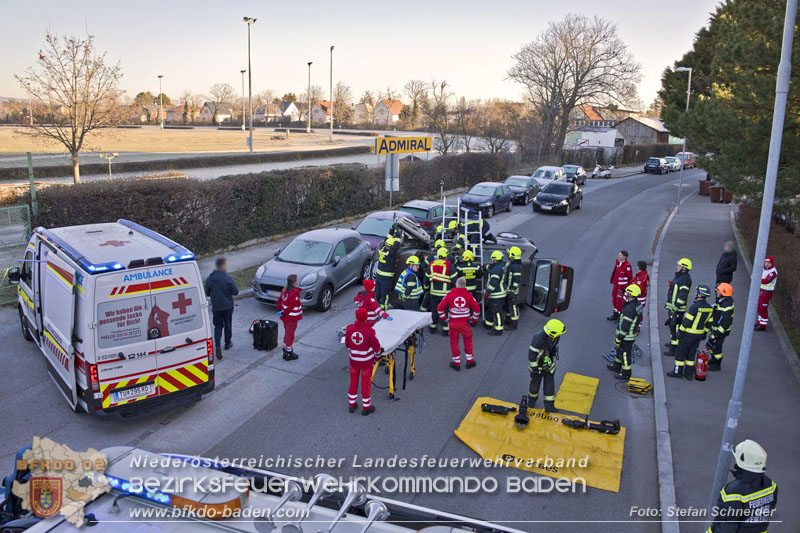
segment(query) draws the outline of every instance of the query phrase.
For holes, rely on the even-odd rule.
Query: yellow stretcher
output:
[[[549,414],[541,409],[528,409],[529,423],[523,431],[516,428],[513,414],[504,415],[482,412],[481,403],[487,403],[512,407],[517,405],[487,397],[477,399],[454,433],[458,438],[482,457],[495,463],[555,478],[564,478],[575,484],[581,484],[613,492],[619,491],[626,430],[623,426],[618,434],[610,435],[591,430],[572,429],[560,421],[565,415],[558,413]]]

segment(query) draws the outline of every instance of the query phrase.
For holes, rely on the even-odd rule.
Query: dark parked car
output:
[[[586,181],[586,173],[585,169],[581,166],[577,165],[563,165],[562,167],[566,173],[567,176],[567,180],[578,185],[585,185]]]
[[[253,282],[255,298],[260,301],[275,304],[289,274],[297,274],[299,283],[301,304],[305,306],[315,306],[322,312],[329,310],[334,295],[352,283],[364,279],[369,275],[372,252],[369,246],[357,232],[345,229],[331,228],[314,230],[301,234],[285,247],[275,250],[275,258],[262,265],[256,272]]]
[[[651,157],[646,162],[643,168],[644,173],[653,172],[651,173],[665,174],[669,172],[669,165],[667,161],[663,158]]]
[[[512,205],[512,197],[511,192],[508,186],[501,183],[487,182],[483,182],[475,185],[465,194],[461,198],[461,206],[483,212],[484,218],[491,218],[495,212],[504,210],[511,211]]]
[[[567,216],[572,209],[580,209],[582,205],[582,191],[578,185],[573,183],[558,182],[554,182],[544,187],[540,193],[534,198],[533,205],[533,210],[536,212],[541,211],[562,213]]]
[[[381,244],[389,232],[396,220],[403,218],[409,218],[413,220],[414,218],[410,213],[403,211],[378,211],[367,216],[357,225],[350,228],[360,233],[361,237],[369,244],[371,249],[374,250]]]
[[[413,217],[417,224],[427,231],[429,235],[433,235],[436,227],[442,223],[443,211],[448,220],[455,219],[458,209],[454,206],[448,206],[443,210],[442,202],[437,202],[422,200],[414,200],[403,205],[398,210],[409,214]]]
[[[504,183],[507,185],[512,195],[512,202],[527,205],[532,198],[536,196],[540,189],[538,182],[533,178],[529,176],[519,175],[514,175],[507,178]]]

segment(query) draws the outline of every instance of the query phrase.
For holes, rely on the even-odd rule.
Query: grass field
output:
[[[87,136],[83,151],[88,152],[243,152],[248,151],[246,140],[247,134],[239,130],[219,130],[212,128],[204,128],[180,130],[161,129],[153,127],[140,128],[99,130]],[[254,129],[254,150],[262,152],[267,151],[317,149],[330,146],[325,135],[314,134],[310,135],[294,133],[287,139],[273,140],[276,135],[271,129]],[[33,138],[17,134],[14,127],[1,127],[0,132],[0,154],[49,153],[65,153],[64,146],[56,142]]]

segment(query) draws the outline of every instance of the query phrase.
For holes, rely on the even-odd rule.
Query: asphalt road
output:
[[[247,328],[253,318],[274,318],[275,310],[250,299],[238,300],[235,315],[234,347],[217,366],[217,390],[196,405],[133,421],[102,420],[70,412],[46,373],[40,352],[20,337],[15,308],[0,308],[0,342],[4,347],[0,363],[3,385],[0,391],[0,426],[7,428],[0,436],[0,464],[8,468],[12,454],[35,435],[47,436],[77,449],[131,443],[156,451],[226,456],[286,456],[347,458],[342,468],[329,470],[332,475],[395,474],[399,471],[354,469],[349,463],[354,453],[362,457],[475,457],[452,433],[476,398],[484,395],[515,402],[527,391],[527,345],[546,319],[529,310],[523,315],[519,330],[498,338],[487,336],[482,328],[475,331],[477,368],[456,373],[449,369],[449,345],[445,337],[428,335],[424,351],[417,361],[417,377],[394,403],[382,391],[374,388],[375,413],[367,418],[349,414],[346,409],[347,355],[336,342],[335,330],[352,321],[354,287],[337,296],[332,311],[324,314],[309,310],[300,325],[295,346],[302,359],[291,363],[282,362],[279,349],[269,353],[252,351]],[[506,476],[526,474],[512,469],[480,469],[471,473],[479,477],[494,476],[501,482],[501,490],[492,494],[460,495],[390,495],[416,503],[494,521],[610,521],[592,525],[592,531],[659,531],[657,523],[614,523],[628,518],[631,505],[657,507],[658,498],[652,399],[631,397],[609,373],[601,356],[612,345],[613,325],[605,320],[610,310],[609,274],[619,248],[628,249],[631,261],[652,259],[654,237],[676,199],[677,175],[649,175],[586,183],[583,208],[567,217],[532,213],[529,205],[492,219],[493,231],[512,230],[535,241],[542,257],[552,257],[576,269],[571,309],[557,316],[567,324],[556,377],[557,384],[567,371],[601,378],[592,413],[594,418],[619,418],[627,429],[626,450],[619,494],[588,488],[585,494],[506,494],[502,484]],[[574,531],[575,524],[512,523],[530,531]],[[634,375],[650,379],[648,354],[634,369]],[[687,190],[700,171],[689,171],[684,175]],[[645,327],[638,343],[649,354]],[[435,475],[457,474],[443,469]],[[291,470],[292,475],[311,471]]]

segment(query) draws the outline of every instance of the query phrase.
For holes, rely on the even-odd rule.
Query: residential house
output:
[[[583,104],[576,107],[570,115],[570,127],[577,129],[585,127],[596,128],[613,128],[618,121],[616,118],[605,117],[600,108],[587,104]]]
[[[196,114],[195,121],[211,123],[214,118],[215,112],[216,109],[216,122],[219,124],[230,121],[232,117],[231,109],[227,106],[220,106],[218,110],[213,102],[205,102],[200,112]]]
[[[669,143],[670,137],[669,131],[664,125],[661,119],[650,117],[629,117],[619,122],[616,127],[619,133],[623,136],[625,145],[634,144],[665,144]]]
[[[295,102],[288,102],[284,101],[279,104],[279,108],[282,116],[285,121],[292,122],[297,122],[300,118],[300,111]]]
[[[624,139],[617,129],[604,127],[583,126],[568,132],[565,138],[564,149],[571,149],[596,148],[608,148],[621,147],[624,143]]]
[[[261,122],[278,122],[282,115],[279,103],[269,103],[264,106],[254,109],[254,122],[260,123]]]
[[[401,112],[402,112],[404,106],[401,101],[390,99],[382,99],[375,107],[373,114],[373,122],[375,125],[388,126],[392,125],[399,121]]]
[[[322,124],[326,123],[330,121],[330,109],[331,105],[330,101],[320,100],[313,104],[311,114],[313,124]]]
[[[373,121],[373,113],[374,109],[371,104],[362,102],[355,104],[353,112],[353,124],[371,124]]]
[[[184,124],[184,114],[186,111],[186,123],[192,123],[192,114],[193,110],[190,104],[186,109],[184,104],[178,104],[170,107],[166,112],[166,122],[172,124]]]

